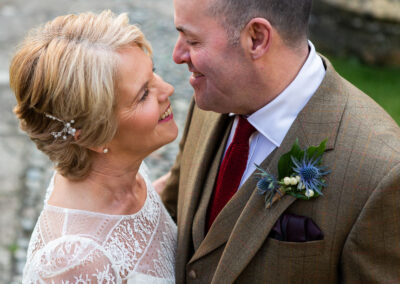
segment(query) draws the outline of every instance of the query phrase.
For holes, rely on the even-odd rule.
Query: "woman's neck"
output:
[[[147,193],[145,182],[138,173],[142,160],[129,163],[122,162],[113,164],[108,161],[100,159],[96,159],[93,164],[91,171],[85,179],[78,181],[73,181],[58,175],[56,179],[53,193],[48,201],[50,205],[54,205],[67,208],[84,210],[97,212],[116,215],[126,215],[136,213],[143,206]]]

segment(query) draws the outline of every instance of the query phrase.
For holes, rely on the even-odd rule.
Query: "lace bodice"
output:
[[[146,181],[147,191],[146,201],[140,211],[132,215],[112,215],[57,207],[47,204],[47,199],[34,230],[29,245],[26,265],[24,269],[23,283],[86,283],[174,283],[174,269],[177,227],[162,204],[160,198],[153,188],[149,179],[141,167],[140,173]],[[51,180],[47,196],[52,191],[53,179]]]

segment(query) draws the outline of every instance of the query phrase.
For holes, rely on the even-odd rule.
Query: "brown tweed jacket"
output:
[[[220,213],[205,237],[204,230],[206,213],[222,154],[232,122],[228,116],[200,110],[192,103],[181,143],[179,153],[163,196],[163,200],[173,217],[177,217],[178,231],[178,244],[176,264],[177,283],[348,283],[400,283],[400,129],[387,113],[371,99],[338,75],[328,60],[324,58],[327,73],[320,87],[296,119],[281,145],[262,163],[262,167],[276,174],[278,161],[281,155],[290,149],[297,137],[302,147],[317,145],[324,139],[328,138],[327,149],[322,162],[332,171],[327,178],[328,187],[323,190],[324,196],[308,201],[296,200],[290,196],[285,196],[266,210],[263,197],[257,194],[254,175],[247,180]],[[271,228],[283,212],[306,216],[314,220],[325,236],[323,240],[299,243],[279,241],[268,237]]]

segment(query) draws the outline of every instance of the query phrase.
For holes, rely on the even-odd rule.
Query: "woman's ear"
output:
[[[76,129],[74,136],[74,141],[77,141],[79,138],[80,137],[81,131],[80,129]]]
[[[94,152],[96,152],[100,154],[105,154],[109,152],[109,148],[106,146],[102,146],[98,147],[89,147],[88,149]],[[74,135],[74,139],[76,142],[79,138],[81,133],[81,130],[77,129]]]
[[[87,148],[90,149],[90,150],[99,154],[107,154],[109,152],[109,148],[106,146],[102,146],[98,147],[91,147]]]
[[[242,34],[245,38],[246,48],[251,57],[255,60],[261,58],[268,50],[270,46],[272,37],[272,27],[269,21],[263,18],[253,18],[246,26]]]

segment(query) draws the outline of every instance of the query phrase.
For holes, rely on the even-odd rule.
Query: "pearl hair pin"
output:
[[[76,129],[71,125],[76,121],[72,120],[69,122],[67,122],[56,117],[47,113],[45,113],[45,116],[53,120],[59,121],[59,122],[63,123],[64,127],[61,131],[57,132],[51,132],[51,135],[56,139],[62,136],[63,140],[66,140],[68,135],[74,136],[76,132]]]

